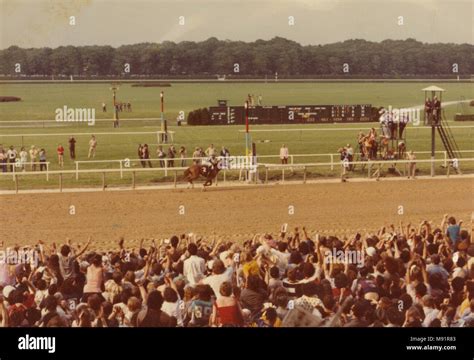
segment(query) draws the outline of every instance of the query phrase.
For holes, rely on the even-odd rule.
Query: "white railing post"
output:
[[[447,151],[443,151],[444,157],[444,167],[448,166],[447,163]]]
[[[79,162],[77,161],[75,161],[76,173],[76,180],[80,179],[79,178]]]
[[[13,180],[15,183],[16,179],[15,174],[16,170],[15,169],[17,164],[15,161],[15,164],[14,162],[12,166],[11,164],[12,168],[12,174]]]
[[[123,179],[123,169],[122,160],[118,160],[120,165],[120,178]]]
[[[168,161],[165,157],[164,163],[165,161],[165,178],[168,174]]]
[[[47,162],[46,163],[46,180],[49,181],[49,164],[51,163]]]
[[[331,171],[335,170],[334,169],[334,154],[330,154],[331,164]]]

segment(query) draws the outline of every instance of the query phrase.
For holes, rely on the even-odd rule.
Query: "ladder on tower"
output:
[[[458,168],[458,160],[461,156],[458,146],[455,140],[450,127],[444,116],[444,110],[443,115],[438,124],[437,128],[444,147],[450,160],[453,161],[453,167]]]

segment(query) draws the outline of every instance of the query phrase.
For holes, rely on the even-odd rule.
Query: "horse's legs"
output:
[[[192,180],[190,176],[187,177],[188,183],[188,187],[186,188],[190,188],[190,187],[194,188],[194,185]]]

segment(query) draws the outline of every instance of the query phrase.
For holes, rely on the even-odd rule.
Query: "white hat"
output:
[[[378,293],[374,292],[369,292],[364,295],[364,299],[369,301],[373,304],[377,304],[379,297]]]
[[[13,286],[9,285],[8,285],[3,288],[3,295],[5,299],[7,299],[12,291],[16,290],[15,289]]]
[[[368,247],[366,250],[366,254],[371,257],[374,256],[375,256],[376,252],[376,249],[373,247]]]

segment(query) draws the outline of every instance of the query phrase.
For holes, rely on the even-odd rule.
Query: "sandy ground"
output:
[[[474,209],[474,179],[423,180],[325,184],[283,185],[260,187],[213,188],[203,193],[200,189],[79,193],[0,195],[0,212],[2,216],[0,238],[6,244],[30,244],[40,239],[49,242],[63,243],[68,236],[76,242],[85,242],[89,235],[93,236],[94,242],[92,247],[103,249],[115,248],[118,237],[124,236],[128,244],[137,244],[140,238],[165,238],[175,234],[194,232],[207,238],[214,236],[228,240],[243,241],[256,233],[271,232],[276,234],[282,223],[288,223],[291,229],[295,226],[305,226],[312,231],[318,231],[322,233],[349,234],[359,231],[370,232],[385,224],[396,223],[400,221],[416,223],[427,218],[439,224],[444,213],[452,214],[467,224]],[[398,206],[403,206],[404,215],[398,215]],[[75,215],[70,214],[70,206],[75,206]],[[289,214],[290,206],[294,208],[294,214]]]

